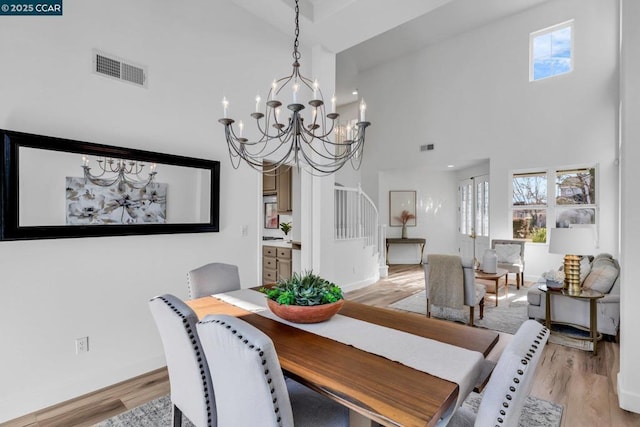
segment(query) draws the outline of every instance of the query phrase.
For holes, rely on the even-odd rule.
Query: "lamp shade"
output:
[[[550,228],[550,236],[549,253],[580,255],[592,255],[595,251],[595,237],[593,229],[589,228]]]

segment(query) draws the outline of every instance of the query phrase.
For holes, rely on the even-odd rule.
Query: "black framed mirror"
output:
[[[112,146],[5,130],[0,130],[2,141],[2,182],[0,188],[0,240],[42,239],[154,234],[219,232],[219,198],[220,162],[214,161]]]

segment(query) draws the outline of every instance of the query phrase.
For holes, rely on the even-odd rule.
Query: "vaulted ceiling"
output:
[[[323,45],[328,51],[337,53],[337,70],[336,95],[341,103],[355,101],[356,97],[350,94],[357,87],[357,76],[359,72],[402,56],[431,44],[520,12],[548,0],[403,0],[399,1],[383,0],[300,0],[300,42],[306,46]],[[293,33],[292,10],[295,0],[232,0],[233,2],[287,34]]]

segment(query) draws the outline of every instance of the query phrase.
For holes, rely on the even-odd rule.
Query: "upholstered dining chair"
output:
[[[498,268],[506,269],[508,272],[505,281],[508,288],[509,274],[513,272],[516,276],[516,285],[518,290],[524,283],[524,271],[525,263],[524,258],[525,242],[518,240],[496,240],[491,241],[491,247],[496,251]]]
[[[550,334],[549,330],[535,320],[527,320],[520,327],[512,339],[505,347],[484,390],[477,412],[469,405],[465,403],[455,412],[447,425],[449,427],[467,427],[471,426],[482,427],[504,426],[505,427],[518,426],[524,403],[532,387],[534,374]]]
[[[349,423],[349,413],[347,408],[289,379],[285,380],[274,345],[270,338],[260,330],[239,318],[223,315],[209,315],[197,324],[197,330],[202,342],[204,353],[209,363],[216,396],[218,423],[221,427],[233,426],[290,427],[295,426],[316,427],[347,427]]]
[[[484,297],[486,293],[486,287],[475,283],[473,260],[463,260],[459,255],[428,254],[427,262],[423,265],[424,271],[427,302],[427,317],[431,317],[431,309],[433,305],[443,309],[460,310],[465,306],[469,306],[469,317],[468,324],[473,327],[475,314],[474,307],[479,305],[481,320],[484,315]]]
[[[189,292],[189,298],[193,299],[218,293],[233,291],[241,289],[238,267],[234,265],[222,263],[209,263],[193,270],[189,271],[187,276]]]
[[[154,298],[149,301],[149,306],[160,334],[163,345],[169,376],[171,401],[173,405],[172,422],[173,427],[181,427],[183,413],[196,427],[217,427],[216,408],[213,387],[208,365],[202,350],[196,327],[198,319],[196,315],[183,301],[171,294],[165,294]]]

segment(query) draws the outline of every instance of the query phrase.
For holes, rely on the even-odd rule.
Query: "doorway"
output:
[[[462,258],[475,258],[479,259],[486,249],[490,248],[489,231],[489,175],[481,175],[460,181],[458,188],[458,246],[459,252]]]

